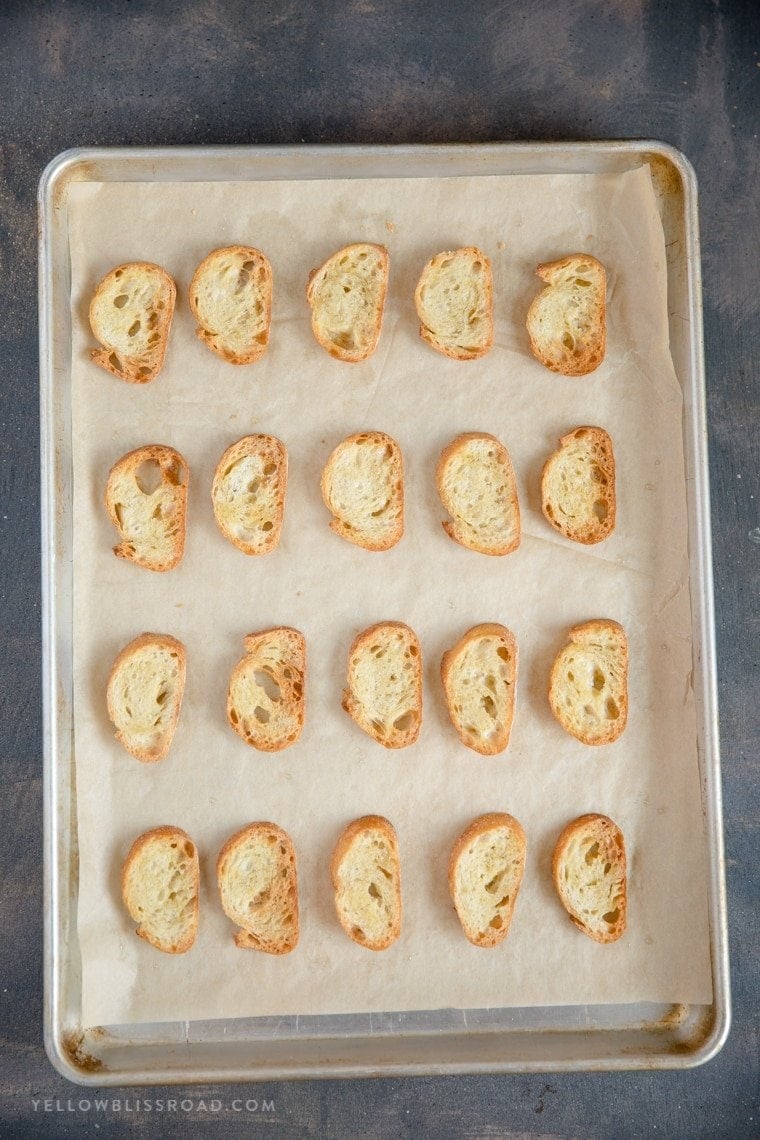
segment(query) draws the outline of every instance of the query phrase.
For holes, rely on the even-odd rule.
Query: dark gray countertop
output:
[[[758,238],[760,234],[760,6],[747,0],[599,3],[589,0],[405,0],[259,0],[18,3],[0,7],[0,279],[3,284],[0,399],[0,628],[0,736],[5,775],[0,834],[2,873],[0,971],[0,1135],[120,1135],[124,1132],[186,1136],[206,1133],[300,1137],[596,1136],[739,1137],[760,1135],[758,1072],[758,679],[760,552],[758,469]],[[42,1048],[42,934],[39,517],[35,191],[48,159],[72,146],[229,143],[370,143],[632,138],[660,138],[685,152],[699,178],[721,721],[733,1003],[733,1031],[719,1057],[690,1072],[296,1082],[259,1086],[151,1091],[178,1099],[178,1110],[157,1115],[138,1106],[140,1092],[108,1089],[105,1109],[53,1071]]]

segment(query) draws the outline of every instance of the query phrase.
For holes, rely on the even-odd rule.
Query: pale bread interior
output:
[[[492,754],[507,747],[512,721],[515,691],[516,649],[497,633],[474,630],[472,634],[466,635],[454,650],[445,655],[444,682],[448,707],[458,733],[466,745],[483,754]]]
[[[611,438],[602,428],[580,428],[562,438],[560,447],[547,461],[542,476],[542,503],[544,514],[556,529],[571,539],[588,543],[600,542],[611,533],[615,523],[615,506],[614,461]]]
[[[548,285],[534,300],[529,310],[527,325],[534,353],[547,367],[565,374],[584,374],[596,368],[603,358],[606,344],[605,315],[606,274],[602,265],[595,258],[576,255],[539,268],[539,272]]]
[[[150,760],[160,759],[168,750],[173,736],[183,692],[184,671],[181,647],[158,636],[126,651],[116,664],[108,684],[108,706],[110,715],[118,736],[129,752],[141,759]]]
[[[336,516],[331,528],[348,540],[370,549],[386,549],[398,541],[403,531],[403,480],[401,453],[394,440],[380,432],[366,432],[350,438],[339,445],[332,454],[323,472],[322,487],[326,507]]]
[[[348,691],[344,699],[345,707],[360,726],[380,743],[390,747],[403,747],[417,739],[421,721],[421,667],[419,646],[413,633],[407,627],[390,624],[376,628],[359,638],[352,649],[349,662]]]
[[[447,534],[461,544],[481,552],[498,554],[512,552],[520,542],[520,518],[514,474],[507,449],[492,437],[473,435],[454,442],[444,453],[438,471],[439,490],[443,504],[452,516],[452,521],[444,524]]]
[[[170,449],[156,446],[146,449],[145,458],[141,459],[134,453],[120,460],[110,472],[107,490],[107,500],[120,534],[122,541],[116,552],[121,556],[151,568],[162,569],[177,563],[183,551],[185,534],[185,511],[187,472],[181,457]]]
[[[584,817],[567,828],[560,839],[554,864],[555,882],[562,902],[577,925],[597,941],[612,941],[621,935],[626,926],[626,865],[622,834],[615,824],[606,817]]]
[[[397,936],[400,920],[398,874],[398,855],[395,845],[383,829],[370,827],[356,834],[334,870],[336,885],[336,905],[342,925],[356,941],[370,948],[384,948]]]
[[[505,936],[509,927],[516,899],[523,877],[525,861],[525,840],[523,834],[506,825],[492,827],[473,836],[457,854],[453,870],[453,895],[456,909],[467,937],[477,945],[493,945]]]
[[[334,254],[310,279],[308,297],[312,310],[312,327],[317,339],[328,351],[342,359],[356,361],[366,358],[375,349],[380,333],[387,282],[387,254],[379,247],[367,243],[348,246]]]
[[[625,726],[627,707],[627,646],[624,632],[617,624],[599,621],[571,630],[571,642],[560,651],[552,670],[550,696],[553,710],[565,729],[586,743],[608,743],[619,737]]]
[[[138,934],[160,949],[170,952],[178,952],[189,947],[194,938],[198,920],[197,909],[197,854],[193,843],[183,832],[158,828],[158,833],[137,841],[125,863],[122,882],[124,901],[133,920],[139,923]]]
[[[191,283],[191,302],[195,315],[201,326],[199,334],[207,344],[226,359],[234,363],[247,363],[263,355],[269,341],[271,307],[272,275],[268,260],[261,252],[252,248],[230,247],[214,251],[198,267]]]
[[[280,828],[263,823],[250,826],[229,842],[221,852],[218,869],[218,882],[223,909],[228,917],[241,928],[236,937],[238,946],[258,949],[271,953],[288,953],[298,942],[298,907],[295,854],[291,840]]]
[[[90,307],[90,322],[94,334],[107,350],[104,359],[109,369],[138,380],[151,380],[162,362],[174,307],[175,290],[171,279],[159,267],[144,263],[131,263],[120,266],[107,275],[98,286]]]
[[[493,340],[491,265],[482,252],[471,247],[438,254],[428,263],[422,273],[415,295],[417,310],[422,326],[423,338],[444,354],[459,358],[478,357],[490,348]]]
[[[281,532],[284,510],[287,458],[283,445],[271,436],[252,436],[240,441],[225,452],[216,471],[212,492],[214,513],[220,529],[231,541],[246,553],[253,554],[267,553],[277,546]]]
[[[301,734],[304,718],[305,641],[298,631],[287,629],[275,629],[246,637],[245,642],[247,654],[232,671],[228,691],[228,717],[235,731],[251,746],[263,751],[278,751],[294,743]]]

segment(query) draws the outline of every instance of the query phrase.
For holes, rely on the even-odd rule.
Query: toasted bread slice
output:
[[[420,645],[415,633],[405,624],[398,622],[384,622],[369,627],[355,638],[349,653],[347,683],[342,702],[343,708],[365,732],[386,748],[402,748],[412,744],[418,739],[422,718],[422,666]]]
[[[367,431],[348,437],[335,448],[323,470],[321,488],[325,504],[335,517],[330,523],[331,530],[347,540],[370,551],[384,551],[395,545],[404,533],[404,498],[402,453],[398,445],[390,436],[378,431]]]
[[[552,263],[539,265],[536,272],[548,284],[533,301],[528,311],[527,324],[532,352],[539,361],[552,371],[570,376],[581,376],[593,371],[602,363],[606,348],[606,272],[600,262],[588,254],[574,254]]]
[[[370,243],[356,243],[338,250],[322,266],[311,273],[307,288],[307,299],[311,309],[312,330],[319,344],[334,358],[351,363],[362,362],[376,350],[381,330],[389,273],[389,256],[384,246]]]
[[[526,836],[520,823],[511,815],[504,813],[489,813],[476,818],[456,840],[451,853],[448,872],[450,894],[464,932],[469,941],[478,947],[491,948],[503,941],[508,933],[524,872],[526,855]]]
[[[277,955],[289,953],[297,946],[299,935],[299,917],[296,856],[292,841],[285,831],[273,823],[260,822],[249,824],[227,840],[219,854],[217,862],[217,881],[224,913],[240,928],[235,934],[235,943],[239,948],[254,949]]]
[[[443,450],[437,467],[436,480],[442,503],[453,519],[442,523],[444,530],[455,542],[480,553],[495,556],[503,556],[517,549],[521,539],[520,511],[515,477],[507,448],[495,437],[486,433],[465,433],[454,440]]]
[[[295,743],[301,735],[304,722],[304,689],[306,666],[306,645],[304,635],[292,628],[277,627],[245,636],[244,641],[246,655],[233,669],[229,683],[227,703],[227,716],[232,727],[247,744],[261,751],[279,751]]]
[[[273,276],[271,266],[266,256],[255,247],[232,246],[213,250],[198,266],[192,279],[189,292],[190,307],[198,323],[197,335],[212,351],[231,364],[243,365],[255,362],[266,352],[269,342],[273,287]]]
[[[490,259],[481,251],[473,246],[436,254],[426,265],[416,286],[415,303],[420,322],[420,336],[437,351],[450,358],[458,360],[471,360],[483,357],[492,347],[494,338],[493,319],[493,287]]]
[[[259,434],[244,437],[226,450],[217,465],[212,486],[212,499],[215,518],[224,536],[246,555],[257,555],[269,553],[277,547],[280,539],[284,513],[288,472],[287,452],[283,442],[272,436]]]
[[[617,622],[605,619],[596,619],[574,627],[569,632],[569,643],[560,651],[552,667],[549,688],[549,700],[553,713],[564,729],[585,744],[594,745],[608,744],[618,739],[626,727],[628,708],[627,678],[628,668],[628,650],[626,634]]]
[[[567,825],[557,841],[552,860],[553,879],[561,901],[574,924],[584,933],[597,942],[608,943],[619,939],[626,929],[627,915],[627,879],[626,856],[623,834],[618,826],[606,816],[592,813],[581,816]]]
[[[400,863],[396,833],[391,823],[383,817],[370,815],[353,821],[342,833],[335,847],[331,862],[331,875],[338,918],[346,934],[356,942],[370,950],[379,951],[387,949],[401,934],[402,908],[400,877]]]
[[[135,933],[157,949],[167,953],[180,954],[190,949],[196,937],[199,918],[199,865],[197,849],[184,830],[172,826],[162,826],[140,835],[133,844],[122,866],[121,883],[123,900],[132,919],[139,924]]]
[[[184,555],[189,468],[181,454],[169,446],[155,444],[138,448],[119,459],[109,473],[105,496],[107,511],[122,540],[113,550],[116,555],[151,570],[162,572],[176,567]]]
[[[615,462],[612,441],[608,433],[602,428],[585,426],[577,428],[560,439],[560,447],[547,461],[542,471],[541,488],[543,513],[552,526],[569,539],[584,544],[595,544],[607,538],[614,531],[616,515]]]
[[[444,653],[441,664],[441,673],[449,715],[460,738],[466,746],[483,755],[494,755],[506,750],[509,740],[514,712],[518,657],[517,644],[513,634],[504,626],[492,623],[475,626],[464,635],[453,649]]]
[[[169,751],[180,714],[186,675],[186,650],[181,642],[166,634],[143,633],[121,651],[114,662],[107,685],[107,705],[109,716],[116,730],[116,737],[131,755],[143,762],[157,762],[165,758]]]
[[[137,262],[120,265],[107,274],[97,287],[89,307],[89,319],[93,334],[103,347],[91,350],[91,359],[110,373],[130,383],[144,384],[155,379],[163,366],[176,299],[176,287],[172,278],[160,267],[151,263]]]

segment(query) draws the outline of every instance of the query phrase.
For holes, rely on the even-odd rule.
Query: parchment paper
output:
[[[74,185],[69,208],[73,321],[75,747],[80,858],[79,911],[84,1025],[244,1016],[646,1001],[711,1001],[704,848],[693,698],[681,392],[669,357],[664,242],[647,167],[626,174],[297,182]],[[278,958],[236,948],[215,889],[215,860],[221,845],[237,828],[253,820],[275,820],[291,834],[298,856],[302,935],[295,953]],[[159,575],[118,560],[102,499],[109,466],[133,447],[155,442],[177,446],[191,465],[188,542],[181,567]],[[127,385],[90,364],[87,306],[96,283],[117,263],[138,258],[162,263],[178,282],[178,305],[164,371],[145,388]],[[523,545],[507,558],[480,557],[446,537],[433,475],[440,451],[456,434],[487,430],[507,444],[517,473],[523,520]],[[545,696],[550,665],[572,624],[601,615],[622,621],[630,644],[630,712],[627,730],[616,744],[592,749],[570,738],[553,719]],[[414,747],[388,752],[362,733],[339,707],[349,644],[359,629],[390,618],[413,626],[424,648],[424,727]],[[302,629],[308,644],[307,717],[301,741],[279,755],[260,754],[244,744],[225,723],[226,685],[246,633],[282,623]],[[554,376],[530,356],[523,318],[538,287],[535,265],[577,250],[592,251],[608,268],[608,352],[600,370],[583,380]],[[165,822],[185,827],[199,847],[202,869],[201,927],[195,946],[184,956],[165,956],[137,938],[119,897],[119,865],[136,835]],[[194,267],[213,247],[250,243],[266,250],[276,275],[271,348],[260,363],[238,369],[219,360],[195,337],[186,297]],[[319,489],[320,471],[332,448],[348,434],[371,427],[389,432],[402,447],[406,466],[406,536],[384,554],[362,552],[331,533]],[[156,766],[140,766],[114,739],[104,703],[108,672],[119,649],[145,630],[172,633],[187,644],[188,678],[181,718],[169,758]],[[520,819],[528,836],[527,870],[508,939],[486,952],[466,942],[448,897],[446,867],[452,841],[473,816],[504,809]],[[448,720],[439,679],[440,657],[473,623],[499,621],[515,631],[520,655],[516,717],[508,752],[485,759],[462,746]],[[334,914],[328,864],[337,835],[351,819],[369,812],[387,815],[397,829],[402,860],[403,933],[387,953],[370,953],[346,939]],[[624,830],[629,858],[629,930],[616,945],[599,946],[575,930],[554,894],[549,866],[555,837],[569,820],[588,810],[610,814]],[[383,333],[375,356],[356,367],[330,359],[312,337],[304,292],[308,273],[338,247],[356,239],[386,243],[392,269]],[[425,260],[442,249],[479,244],[493,260],[497,343],[479,363],[448,361],[420,341],[412,297]],[[246,433],[275,433],[288,447],[291,476],[280,548],[264,558],[247,557],[227,543],[215,526],[209,497],[213,470],[225,447]],[[556,535],[540,514],[539,471],[562,434],[584,423],[604,426],[615,441],[619,509],[616,534],[598,547],[583,548]]]

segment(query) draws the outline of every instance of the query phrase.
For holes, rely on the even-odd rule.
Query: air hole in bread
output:
[[[596,666],[593,673],[593,689],[600,692],[604,687],[605,683],[605,674]]]
[[[271,701],[278,702],[281,700],[281,688],[271,674],[263,670],[254,670],[254,681],[266,694]]]
[[[613,925],[618,921],[619,917],[619,909],[617,908],[610,912],[605,913],[602,917],[603,921],[611,925]]]
[[[269,722],[270,718],[270,713],[261,706],[256,706],[254,709],[254,716],[258,722],[264,724]]]
[[[161,485],[163,481],[163,473],[160,465],[155,459],[145,459],[136,470],[134,475],[135,481],[140,491],[147,496],[152,495]]]
[[[595,843],[590,847],[589,847],[585,854],[585,860],[586,864],[590,864],[599,854],[599,843]]]
[[[490,920],[489,926],[494,929],[501,929],[503,924],[503,919],[501,915],[496,915]]]
[[[511,656],[509,650],[504,646],[500,646],[497,650],[497,656],[501,659],[507,662],[511,661]]]
[[[266,476],[270,476],[274,474],[277,469],[277,465],[273,462],[269,462],[264,466],[263,473]]]
[[[267,520],[262,524],[261,529],[262,531],[267,532],[272,531],[274,523],[270,520]]]
[[[562,337],[562,342],[564,346],[570,350],[573,350],[575,345],[574,339],[569,332],[565,332]]]
[[[595,516],[600,522],[604,522],[607,518],[608,514],[608,508],[606,503],[601,500],[596,500],[593,505],[593,512]]]
[[[481,701],[483,708],[490,717],[495,718],[496,714],[496,707],[493,698],[489,695],[484,695]]]
[[[140,331],[141,327],[141,321],[137,318],[130,327],[127,334],[129,337],[133,337]]]
[[[393,728],[400,732],[404,732],[413,727],[416,722],[416,714],[413,710],[409,710],[404,713],[393,722]]]
[[[120,371],[122,370],[122,365],[120,360],[116,353],[111,353],[108,359],[110,364],[116,369]]]
[[[589,287],[591,284],[591,282],[585,279],[580,278],[576,278],[574,283],[578,286],[583,287]]]
[[[607,699],[606,706],[606,714],[608,719],[615,720],[619,718],[619,709],[617,704],[612,697]]]
[[[128,296],[125,294],[118,294],[114,299],[113,303],[116,308],[121,309],[125,306],[128,300]]]
[[[373,898],[377,899],[381,899],[381,893],[377,886],[374,882],[371,882],[368,887],[368,894]]]

